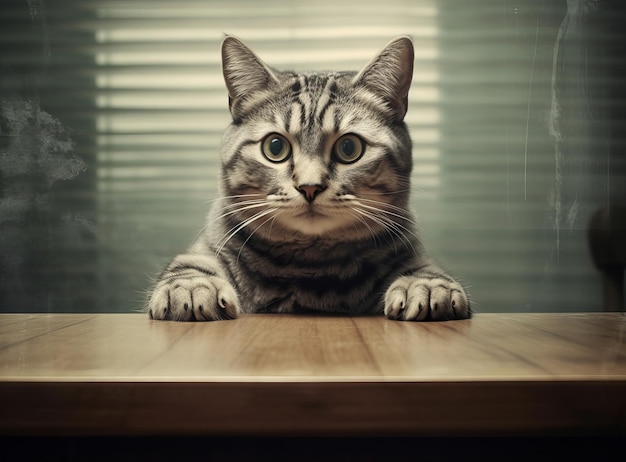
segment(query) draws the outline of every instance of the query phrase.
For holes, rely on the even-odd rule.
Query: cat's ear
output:
[[[396,120],[402,120],[407,112],[408,102],[408,94],[413,74],[414,54],[413,44],[409,37],[403,36],[393,40],[357,74],[353,81],[356,86],[362,86],[382,98],[391,110]]]
[[[270,68],[251,50],[240,40],[233,36],[227,36],[222,43],[222,69],[229,96],[229,103],[231,112],[234,118],[239,118],[242,114],[246,101],[254,97],[256,93],[266,91],[278,80]]]

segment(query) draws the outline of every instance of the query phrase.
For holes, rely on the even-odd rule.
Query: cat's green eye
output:
[[[291,156],[291,146],[287,139],[281,135],[274,133],[272,133],[265,138],[262,144],[262,151],[264,156],[269,160],[277,163],[285,161]]]
[[[364,152],[365,148],[364,144],[359,137],[353,134],[347,134],[339,138],[335,144],[333,150],[335,159],[339,162],[348,164],[355,162],[360,159]]]

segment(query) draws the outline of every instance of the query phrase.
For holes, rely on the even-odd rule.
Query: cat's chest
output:
[[[331,312],[373,312],[380,303],[380,294],[384,292],[393,277],[406,266],[408,256],[397,252],[388,252],[384,249],[374,247],[362,248],[358,246],[323,249],[312,247],[297,249],[293,247],[260,253],[252,246],[240,253],[236,265],[232,266],[238,288],[252,311],[259,312],[300,312],[309,310]]]
[[[363,271],[370,271],[372,263],[383,258],[381,253],[361,248],[357,245],[343,244],[329,245],[312,242],[300,245],[289,243],[251,243],[239,252],[237,260],[244,271],[250,272],[277,282],[299,281],[305,285],[307,281],[316,280],[347,279]]]

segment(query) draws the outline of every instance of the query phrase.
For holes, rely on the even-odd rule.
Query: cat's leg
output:
[[[237,317],[240,311],[236,292],[226,277],[216,258],[207,255],[187,254],[180,254],[164,270],[154,288],[148,302],[148,312],[151,319],[183,321],[206,321],[232,319]]]
[[[386,292],[384,312],[389,319],[413,321],[434,320],[466,319],[471,316],[470,302],[467,294],[462,286],[438,267],[434,265],[427,265],[416,270],[410,274],[401,276],[394,281]]]

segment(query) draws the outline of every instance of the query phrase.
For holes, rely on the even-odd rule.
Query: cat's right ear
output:
[[[244,115],[250,102],[259,100],[278,80],[272,71],[262,60],[239,39],[233,36],[227,36],[222,43],[221,53],[222,57],[222,69],[229,96],[229,104],[231,113],[234,119],[239,119]]]

